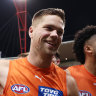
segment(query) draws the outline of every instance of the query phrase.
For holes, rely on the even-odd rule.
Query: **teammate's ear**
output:
[[[32,33],[33,31],[32,26],[30,26],[29,31],[29,37],[32,38]]]
[[[84,48],[84,52],[87,53],[92,54],[93,53],[93,49],[92,46],[88,45],[85,45]]]

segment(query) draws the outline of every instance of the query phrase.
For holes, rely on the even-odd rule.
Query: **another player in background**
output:
[[[75,36],[73,50],[77,59],[81,64],[82,65],[77,65],[69,67],[67,70],[67,72],[71,74],[75,79],[77,83],[79,91],[79,95],[82,96],[96,96],[96,26],[90,25],[91,26],[87,26],[81,30],[78,31]]]

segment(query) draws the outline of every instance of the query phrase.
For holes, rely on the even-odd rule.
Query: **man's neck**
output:
[[[34,53],[29,53],[29,55],[27,57],[28,61],[33,65],[41,68],[46,68],[50,67],[52,59],[52,56],[48,55],[42,56],[38,54],[39,55],[32,54]]]
[[[94,75],[96,76],[96,60],[89,60],[85,61],[84,67],[85,65],[85,67],[88,71],[89,72]]]

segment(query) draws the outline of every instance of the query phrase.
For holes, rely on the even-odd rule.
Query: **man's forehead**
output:
[[[57,26],[63,29],[65,28],[65,24],[64,24],[62,19],[59,17],[55,15],[50,16],[52,15],[47,15],[49,16],[44,16],[42,19],[41,23],[44,23],[47,27],[47,25],[50,26],[55,26],[53,27]]]
[[[46,19],[44,20],[48,19],[46,20],[52,20],[53,21],[54,20],[59,22],[63,24],[65,23],[63,21],[59,16],[55,15],[46,15],[42,16],[42,19]]]

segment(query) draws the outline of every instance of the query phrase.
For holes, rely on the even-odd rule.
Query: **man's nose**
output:
[[[50,35],[52,37],[57,38],[58,37],[57,30],[53,30]]]

